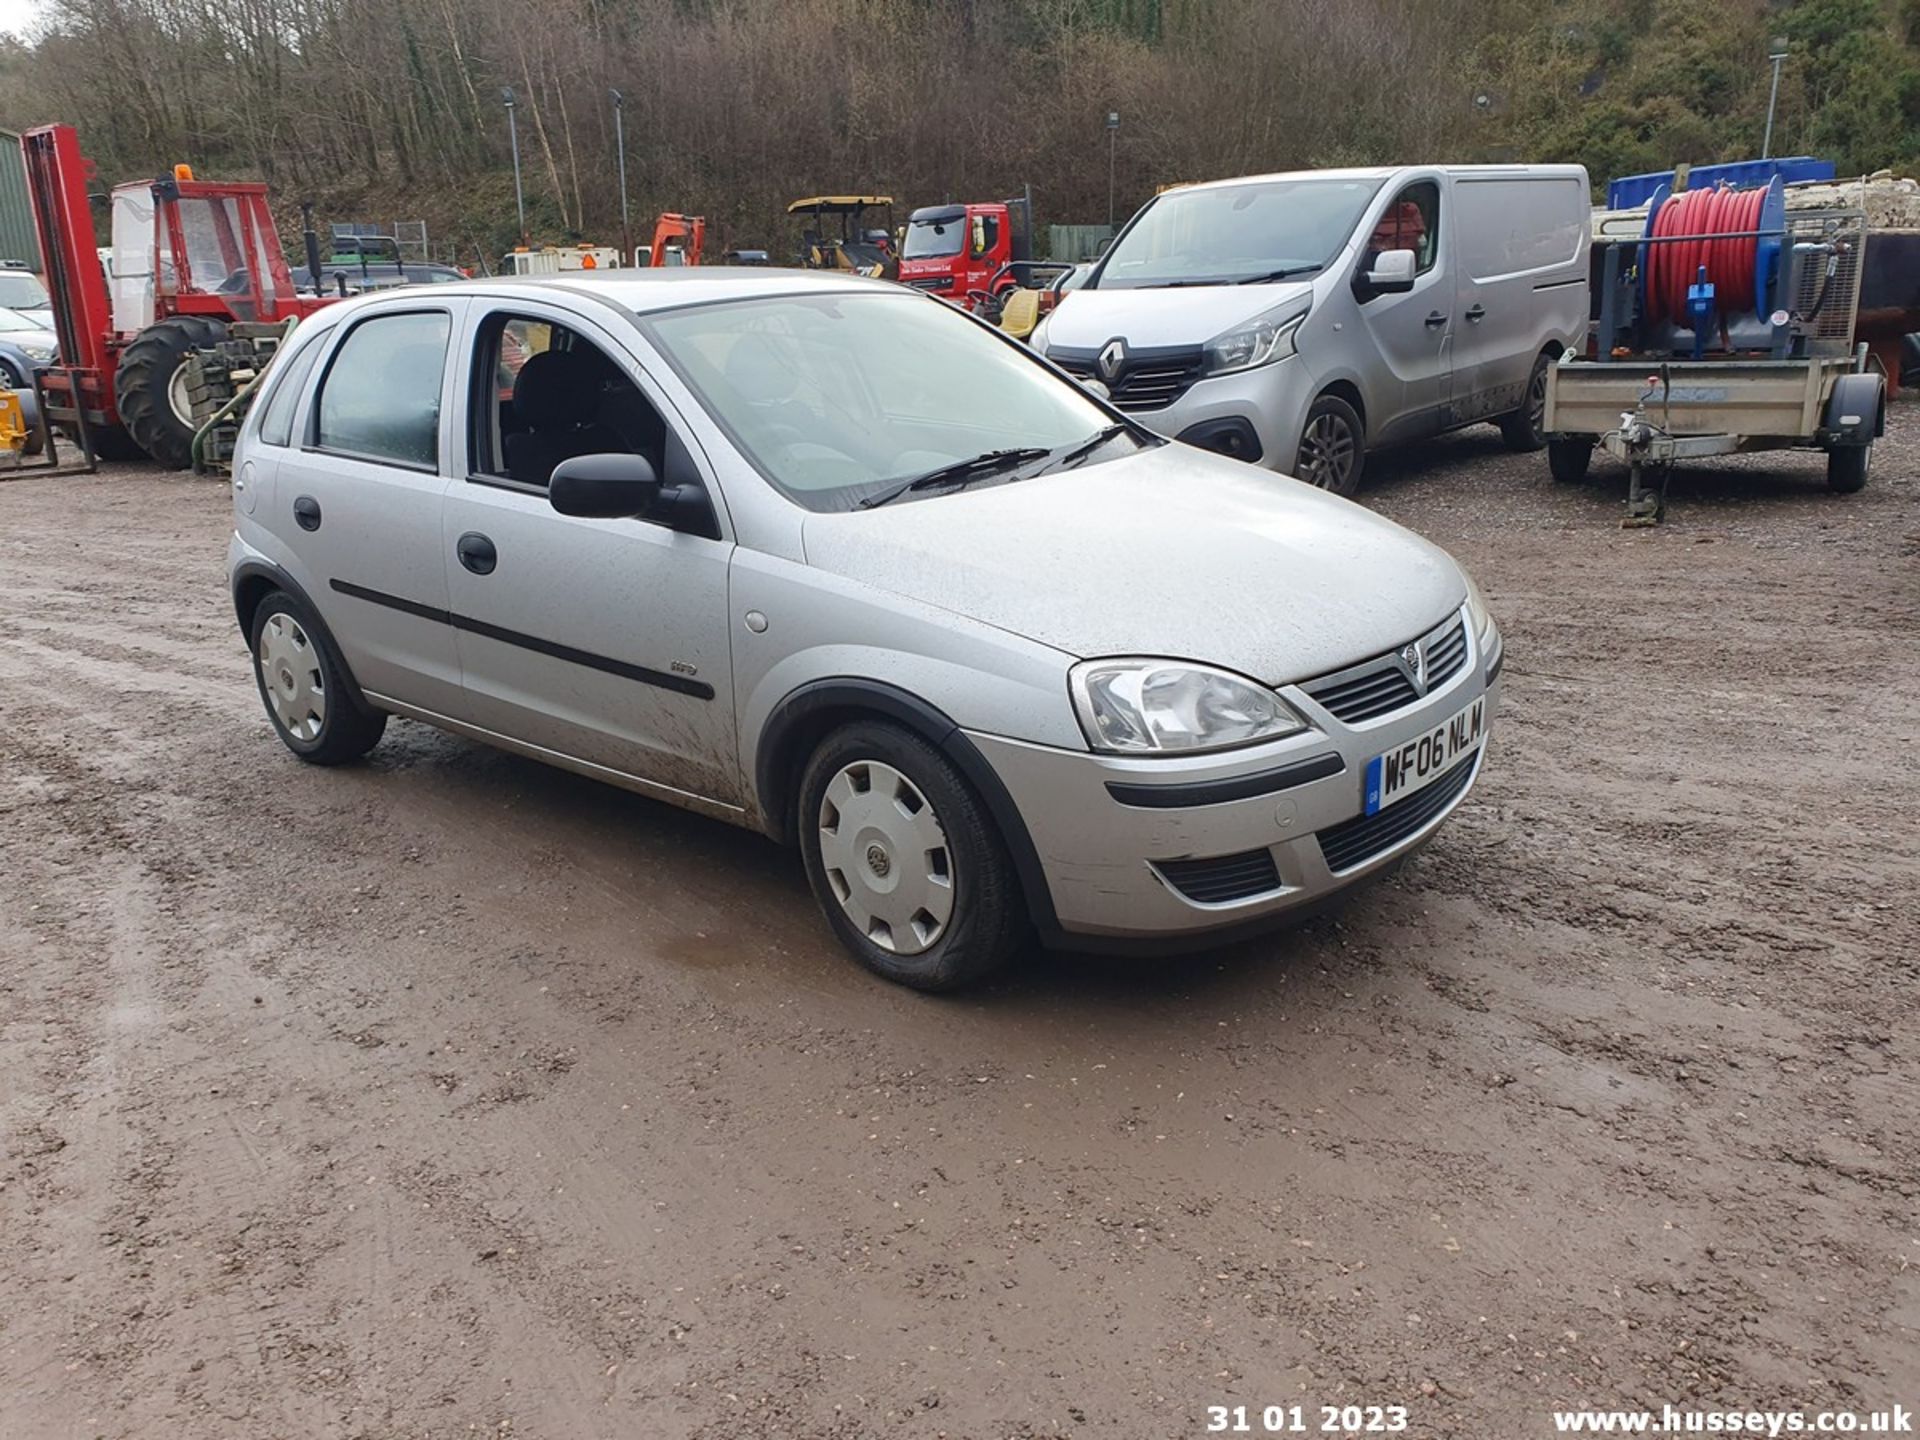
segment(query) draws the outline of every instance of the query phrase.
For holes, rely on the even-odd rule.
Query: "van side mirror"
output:
[[[1416,256],[1412,249],[1397,249],[1380,253],[1375,259],[1373,266],[1365,275],[1367,289],[1376,294],[1408,293],[1413,288],[1416,269]]]
[[[648,511],[660,494],[661,482],[650,461],[643,456],[621,453],[606,453],[574,457],[560,462],[551,473],[548,489],[550,503],[558,513],[583,518],[609,519],[638,517]]]

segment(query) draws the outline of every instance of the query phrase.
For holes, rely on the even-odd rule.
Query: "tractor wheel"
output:
[[[143,448],[136,443],[125,429],[119,426],[108,426],[95,423],[89,427],[88,434],[91,439],[95,460],[112,463],[143,461],[148,458]],[[77,448],[80,444],[80,434],[76,426],[62,422],[58,428],[64,440]]]
[[[170,469],[185,469],[191,463],[191,444],[196,430],[188,387],[188,361],[196,349],[214,347],[227,337],[225,323],[201,316],[175,316],[143,330],[121,353],[115,381],[116,402],[128,434],[151,458]]]

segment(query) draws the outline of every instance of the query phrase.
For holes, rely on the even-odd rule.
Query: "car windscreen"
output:
[[[27,271],[0,270],[0,307],[32,309],[48,308],[51,304],[48,292],[38,277]]]
[[[902,258],[907,260],[948,257],[959,254],[962,250],[967,228],[964,213],[953,217],[939,220],[913,220],[908,227],[902,249]]]
[[[776,488],[810,510],[845,511],[916,476],[996,450],[1070,448],[1109,427],[1113,418],[1075,385],[944,302],[907,293],[784,295],[693,306],[644,317],[642,327],[738,448]]]
[[[1326,267],[1347,243],[1362,213],[1383,182],[1372,179],[1303,178],[1171,191],[1156,199],[1115,243],[1089,288],[1112,289],[1239,283],[1291,274],[1305,274]]]

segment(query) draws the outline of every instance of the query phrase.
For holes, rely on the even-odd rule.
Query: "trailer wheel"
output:
[[[1549,469],[1554,481],[1565,484],[1577,484],[1585,479],[1590,467],[1595,442],[1587,437],[1552,437],[1547,443]]]
[[[1838,446],[1827,451],[1827,488],[1834,493],[1856,493],[1865,487],[1868,478],[1872,445]]]
[[[214,347],[227,337],[226,324],[202,316],[175,316],[147,328],[122,351],[115,379],[116,402],[127,431],[146,454],[169,469],[185,469],[191,463],[191,444],[196,430],[188,387],[187,363],[196,349]]]

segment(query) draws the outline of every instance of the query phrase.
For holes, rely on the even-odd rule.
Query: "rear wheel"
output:
[[[116,402],[127,432],[147,455],[171,469],[185,469],[191,462],[192,441],[196,430],[187,364],[197,349],[214,347],[227,337],[227,325],[202,316],[174,316],[145,329],[121,353],[115,379]]]
[[[148,458],[146,453],[123,427],[95,423],[88,426],[88,434],[96,460],[113,463],[142,461]],[[63,423],[58,427],[64,439],[77,447],[81,443],[78,427]]]
[[[1344,400],[1334,395],[1321,395],[1310,407],[1299,444],[1293,474],[1302,481],[1349,498],[1358,491],[1364,464],[1364,426],[1357,412]]]
[[[1872,446],[1868,445],[1836,447],[1827,451],[1827,487],[1833,493],[1854,493],[1860,491],[1867,483],[1870,466]]]
[[[1545,406],[1549,372],[1553,362],[1551,355],[1543,354],[1537,358],[1530,376],[1525,394],[1525,402],[1521,408],[1499,419],[1499,425],[1504,443],[1515,452],[1538,451],[1546,442],[1545,429]]]
[[[1010,858],[982,802],[945,756],[917,735],[883,722],[855,722],[832,733],[815,749],[801,780],[797,826],[809,883],[833,930],[862,964],[885,978],[920,990],[941,991],[963,986],[1003,966],[1017,950],[1024,932],[1024,914]]]
[[[1554,437],[1547,442],[1548,462],[1551,475],[1557,483],[1576,484],[1584,480],[1590,467],[1595,442],[1586,437]]]
[[[273,591],[261,600],[254,613],[250,635],[257,685],[271,723],[283,742],[298,757],[313,764],[334,765],[361,758],[379,741],[385,729],[386,715],[361,711],[348,695],[344,665],[325,633],[301,603],[284,591]]]

